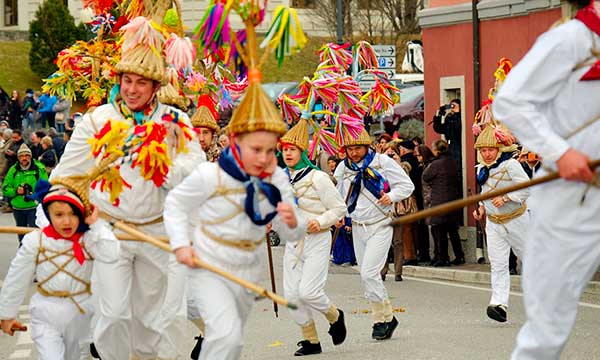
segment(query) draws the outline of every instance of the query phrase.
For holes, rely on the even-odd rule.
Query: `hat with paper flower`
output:
[[[209,95],[201,95],[198,100],[197,109],[193,115],[191,119],[192,126],[195,128],[199,128],[204,127],[212,130],[217,133],[221,128],[217,125],[218,114],[215,109],[216,105],[213,101]]]

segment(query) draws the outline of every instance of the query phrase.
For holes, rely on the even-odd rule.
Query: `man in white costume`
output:
[[[357,261],[360,268],[361,279],[365,290],[365,296],[372,304],[374,321],[372,337],[377,340],[390,339],[398,323],[393,314],[393,309],[380,273],[385,263],[392,240],[393,228],[389,226],[391,221],[392,203],[408,198],[414,190],[414,185],[402,167],[392,159],[385,155],[378,154],[369,148],[371,140],[367,131],[363,130],[357,139],[353,139],[346,144],[347,159],[339,164],[334,173],[338,189],[343,197],[348,198],[348,211],[352,221],[353,242]]]
[[[184,137],[181,130],[187,126],[191,134],[190,122],[186,114],[172,107],[161,104],[156,98],[156,93],[164,79],[164,60],[154,51],[148,51],[147,45],[139,44],[123,53],[115,69],[120,75],[120,83],[113,89],[108,103],[85,115],[77,126],[53,175],[66,176],[84,172],[95,164],[94,156],[104,156],[106,147],[99,146],[110,134],[107,130],[122,127],[126,136],[132,136],[134,128],[164,126],[168,135],[150,142],[155,150],[144,152],[145,142],[136,153],[127,153],[119,159],[123,163],[116,171],[122,179],[110,189],[104,189],[101,182],[92,187],[90,194],[93,203],[99,207],[104,218],[126,222],[154,236],[165,236],[162,214],[164,201],[169,190],[183,180],[204,157],[197,141]],[[155,359],[158,355],[158,346],[163,328],[160,313],[166,294],[169,254],[151,245],[140,242],[123,242],[120,260],[114,263],[97,262],[95,269],[96,284],[94,289],[98,299],[97,320],[93,336],[95,346],[103,360],[128,360],[131,352],[137,359]],[[144,154],[151,160],[160,161],[158,152],[154,146],[164,146],[172,164],[161,169],[159,163],[152,170],[139,163],[134,167],[132,163],[134,155],[139,161]],[[155,43],[162,44],[162,36],[148,23],[148,38],[154,38]],[[188,149],[187,153],[177,147],[182,143]],[[122,190],[119,194],[112,193],[122,185]],[[112,190],[109,195],[102,190]]]
[[[493,107],[494,116],[507,125],[522,143],[543,158],[544,164],[536,176],[547,174],[547,169],[558,170],[561,179],[535,187],[529,205],[532,209],[533,218],[525,248],[523,262],[523,286],[527,320],[518,335],[512,358],[518,360],[541,359],[548,360],[559,359],[576,318],[578,302],[588,282],[600,265],[600,192],[597,186],[598,175],[588,165],[590,159],[600,159],[598,136],[600,129],[600,68],[598,56],[600,48],[600,5],[599,1],[573,0],[569,2],[586,7],[577,13],[576,19],[554,28],[540,36],[532,48],[511,72],[494,100]]]
[[[301,119],[280,141],[287,174],[292,185],[300,213],[308,222],[306,236],[297,242],[287,241],[285,250],[283,272],[284,293],[287,299],[298,305],[299,309],[290,311],[291,318],[301,327],[303,340],[299,342],[299,348],[294,355],[301,356],[321,353],[322,350],[312,313],[314,311],[322,313],[330,324],[329,333],[335,346],[344,342],[346,335],[346,330],[343,311],[337,308],[325,293],[324,289],[327,279],[332,238],[331,229],[347,212],[344,201],[327,174],[317,169],[308,159],[306,151],[309,145],[309,125],[306,119]]]
[[[509,258],[511,247],[520,258],[529,224],[529,216],[526,201],[529,196],[529,189],[527,188],[509,194],[486,200],[473,213],[474,218],[479,221],[486,217],[486,228],[488,251],[488,255],[491,265],[491,277],[492,295],[487,311],[488,317],[499,322],[506,322],[510,287]],[[489,123],[478,136],[475,145],[478,152],[477,181],[481,188],[482,193],[488,192],[529,181],[529,178],[518,161],[512,157],[512,151],[517,147],[501,143],[496,135],[496,131],[506,131],[499,126]],[[506,135],[501,137],[508,139],[512,137]]]

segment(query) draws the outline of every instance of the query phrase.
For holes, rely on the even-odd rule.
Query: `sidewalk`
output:
[[[488,285],[491,283],[490,264],[465,264],[460,266],[442,267],[418,266],[403,266],[403,275],[420,278],[453,281],[465,283]],[[591,281],[585,291],[586,294],[600,295],[600,272],[594,276],[593,281]],[[521,289],[521,275],[513,275],[511,278],[511,287]]]

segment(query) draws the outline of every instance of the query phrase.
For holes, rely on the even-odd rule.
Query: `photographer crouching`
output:
[[[48,180],[48,176],[45,169],[44,165],[38,161],[32,159],[32,152],[26,144],[22,144],[17,153],[18,161],[9,169],[2,186],[3,195],[8,201],[13,210],[16,226],[35,227],[35,217],[37,203],[29,198],[34,191],[37,181],[41,179]],[[19,246],[24,235],[18,235],[19,239]]]

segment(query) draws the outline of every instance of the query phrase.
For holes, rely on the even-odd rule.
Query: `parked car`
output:
[[[271,98],[274,103],[276,103],[279,96],[283,94],[297,94],[299,87],[299,82],[276,82],[274,83],[266,83],[262,84],[263,88],[267,95]]]
[[[394,110],[393,121],[396,123],[411,119],[416,119],[422,121],[424,120],[424,87],[420,85],[401,89],[400,102],[394,106]]]

